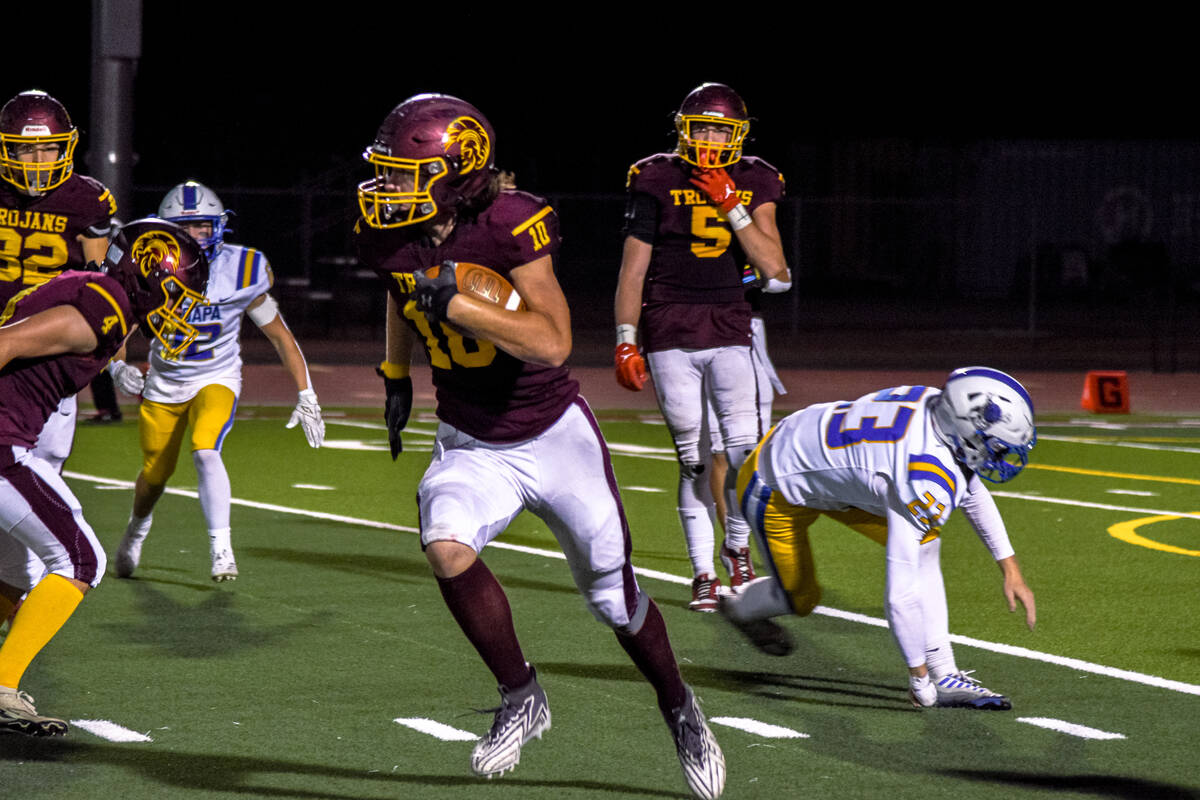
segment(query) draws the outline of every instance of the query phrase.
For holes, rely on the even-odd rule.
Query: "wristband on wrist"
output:
[[[617,341],[617,345],[626,344],[631,344],[636,345],[637,341],[637,329],[635,325],[625,324],[616,325]]]
[[[389,379],[401,379],[409,375],[409,366],[391,363],[385,359],[379,366],[379,370],[383,376]]]
[[[728,211],[725,215],[730,227],[735,231],[740,230],[752,224],[752,219],[750,215],[743,204],[738,204]]]

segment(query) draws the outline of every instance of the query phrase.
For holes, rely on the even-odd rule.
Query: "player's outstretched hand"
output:
[[[303,430],[309,445],[314,448],[319,448],[323,443],[325,436],[325,425],[315,392],[309,388],[298,393],[298,402],[285,428],[291,429],[299,424]]]
[[[138,396],[144,391],[145,377],[141,370],[135,366],[119,360],[115,360],[109,363],[108,369],[115,386],[124,393],[133,396]]]
[[[1024,607],[1027,625],[1030,630],[1034,629],[1036,622],[1036,606],[1033,592],[1020,577],[1015,579],[1005,578],[1004,591],[1010,612],[1016,612],[1018,602]]]
[[[644,361],[635,344],[621,343],[616,346],[614,359],[615,363],[617,381],[622,387],[632,391],[639,391],[644,388],[647,378]]]
[[[396,460],[402,449],[401,431],[405,428],[411,412],[413,398],[412,377],[388,378],[381,369],[377,367],[376,372],[384,380],[386,396],[385,405],[385,422],[387,426],[389,443],[392,459]]]

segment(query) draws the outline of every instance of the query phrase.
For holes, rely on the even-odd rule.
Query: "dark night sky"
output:
[[[679,7],[668,17],[607,7],[601,19],[555,20],[531,8],[522,17],[461,11],[384,19],[366,12],[376,4],[355,4],[356,12],[297,13],[284,25],[279,14],[300,6],[218,0],[190,7],[185,20],[173,3],[146,2],[135,98],[136,185],[169,184],[186,174],[217,185],[288,187],[302,176],[353,164],[388,110],[414,92],[437,90],[459,95],[480,107],[497,129],[498,164],[517,172],[520,183],[540,191],[620,192],[628,163],[672,143],[670,115],[688,90],[703,80],[722,80],[741,92],[757,122],[751,151],[777,164],[795,184],[795,148],[845,138],[893,136],[940,139],[1027,137],[1185,136],[1199,134],[1189,73],[1160,30],[1141,37],[1138,21],[1120,21],[1120,34],[1025,19],[976,22],[964,30],[939,30],[955,20],[874,19],[868,14],[782,25],[770,18],[731,20]],[[65,103],[88,139],[90,13],[83,13],[63,27],[61,56],[49,57],[41,43],[18,46],[0,85],[5,98],[30,86],[46,89]]]

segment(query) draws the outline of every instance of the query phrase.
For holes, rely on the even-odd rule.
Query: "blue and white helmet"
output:
[[[220,251],[227,226],[229,214],[214,191],[198,182],[190,180],[171,188],[161,202],[158,211],[159,217],[178,224],[185,224],[189,222],[212,222],[212,233],[209,237],[197,240],[210,260]]]
[[[956,458],[982,478],[997,483],[1006,482],[1016,476],[1028,462],[1028,454],[1036,442],[1033,403],[1026,389],[1007,373],[985,367],[965,367],[953,371],[949,376],[941,394],[931,401],[935,433],[954,453]]]

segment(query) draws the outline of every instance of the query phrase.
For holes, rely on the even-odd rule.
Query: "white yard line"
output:
[[[106,740],[116,742],[153,742],[151,737],[124,727],[116,723],[106,720],[89,720],[77,719],[70,720],[70,724],[80,729]]]
[[[1081,671],[1183,693],[1200,696],[1200,686],[1056,655],[1001,643],[995,643],[952,634],[951,642],[1007,655],[1045,662]],[[417,532],[416,528],[348,516],[233,498],[232,504],[253,508],[385,530]],[[994,496],[1023,500],[1055,503],[1150,515],[1165,515],[1200,518],[1200,513],[1185,513],[1167,510],[1143,509],[993,491]],[[814,612],[853,622],[887,628],[887,620],[818,605]],[[560,551],[516,545],[495,541],[488,546],[565,561],[565,557]],[[636,575],[679,585],[690,585],[692,579],[659,571],[634,567]],[[68,471],[64,471],[64,477],[110,486],[134,487],[132,482]],[[195,498],[199,495],[194,491],[166,488],[167,493]]]
[[[1060,436],[1039,434],[1038,439],[1042,441],[1055,441],[1069,443],[1105,446],[1168,452],[1190,453],[1195,454],[1200,453],[1200,448],[1182,446],[1147,443],[1115,441],[1085,437]]]
[[[1034,717],[1018,717],[1016,721],[1034,725],[1081,738],[1101,740],[1126,739],[1123,734],[1108,732],[1086,726],[1050,718]]]
[[[395,718],[394,722],[417,731],[434,737],[443,741],[477,741],[480,737],[476,734],[462,730],[425,718]]]
[[[751,718],[718,716],[709,718],[709,722],[729,727],[766,738],[810,738],[810,735],[784,727],[762,722]]]

